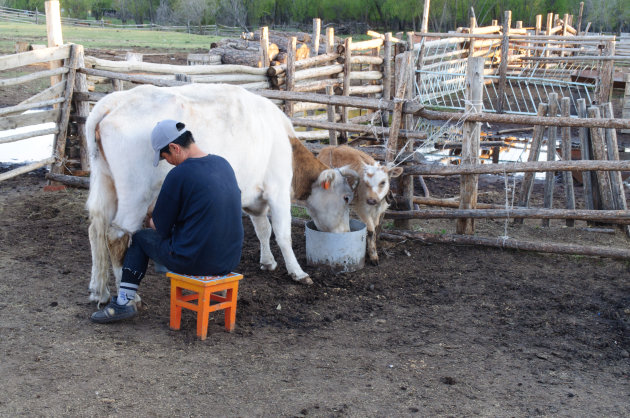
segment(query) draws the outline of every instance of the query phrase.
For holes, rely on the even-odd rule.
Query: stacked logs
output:
[[[296,60],[302,60],[310,56],[310,46],[312,38],[310,34],[302,32],[284,32],[271,30],[269,33],[269,58],[272,66],[286,63],[288,50],[287,49],[291,38],[294,37],[297,39],[296,54]],[[261,36],[260,32],[250,32],[241,34],[241,39],[259,45]],[[325,53],[325,47],[320,47],[320,53]]]

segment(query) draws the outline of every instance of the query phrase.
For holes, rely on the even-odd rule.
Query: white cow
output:
[[[354,210],[361,220],[366,224],[368,236],[367,241],[367,252],[371,263],[378,264],[378,255],[376,245],[377,238],[376,231],[381,221],[381,217],[389,206],[385,198],[389,191],[390,185],[390,178],[400,176],[403,170],[399,167],[387,166],[382,166],[366,153],[344,145],[336,147],[331,146],[323,148],[318,155],[318,160],[331,167],[347,166],[355,170],[359,175],[359,184],[356,190],[356,197],[352,204]]]
[[[236,86],[191,84],[186,86],[164,88],[145,86],[110,94],[96,104],[85,123],[91,167],[90,191],[86,206],[90,215],[89,235],[93,261],[90,285],[90,299],[102,303],[110,298],[107,284],[110,259],[119,285],[122,272],[122,261],[132,233],[140,229],[148,211],[157,197],[164,178],[172,167],[165,160],[153,168],[150,134],[157,122],[164,119],[173,119],[183,122],[192,133],[198,145],[206,152],[222,156],[229,161],[234,169],[241,193],[243,210],[250,216],[261,245],[260,265],[262,269],[273,270],[278,266],[270,250],[271,227],[267,215],[270,210],[274,232],[289,274],[297,281],[311,285],[311,279],[301,268],[291,248],[291,216],[290,212],[292,181],[296,198],[305,199],[311,191],[311,185],[327,167],[318,161],[299,141],[288,118],[270,101]],[[294,177],[292,168],[297,155],[305,162],[310,154],[310,163]],[[339,207],[343,210],[344,201]]]

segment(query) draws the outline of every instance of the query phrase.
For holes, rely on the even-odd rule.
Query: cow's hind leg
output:
[[[257,236],[260,243],[260,265],[262,270],[267,270],[274,271],[277,267],[277,263],[274,258],[270,248],[270,240],[272,229],[269,221],[267,217],[267,209],[261,212],[256,214],[249,212],[248,213],[252,222]]]

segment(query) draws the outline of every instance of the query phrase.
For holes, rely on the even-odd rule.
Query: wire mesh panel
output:
[[[577,115],[576,101],[582,98],[591,103],[598,85],[602,62],[591,58],[602,54],[603,43],[598,40],[571,43],[569,40],[520,40],[510,40],[505,89],[503,93],[503,110],[507,113],[535,115],[539,103],[548,101],[547,96],[551,93],[557,93],[560,98],[567,97],[571,99],[571,115]],[[448,38],[434,41],[424,39],[416,47],[416,72],[415,87],[418,100],[425,105],[458,110],[465,109],[465,79],[467,60],[471,53],[468,39],[460,38]],[[484,73],[485,77],[483,107],[483,112],[495,112],[500,94],[498,87],[499,83],[500,43],[499,39],[489,40],[476,40],[473,55],[485,58]]]

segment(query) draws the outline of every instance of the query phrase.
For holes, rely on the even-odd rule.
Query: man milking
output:
[[[167,174],[157,199],[148,228],[137,231],[133,236],[123,262],[122,277],[117,297],[113,296],[107,306],[91,315],[91,321],[98,323],[107,323],[133,317],[138,313],[134,301],[138,287],[146,272],[149,258],[177,273],[195,275],[224,275],[235,269],[240,261],[243,238],[243,229],[241,217],[241,195],[233,169],[224,158],[203,152],[197,145],[190,131],[186,130],[183,123],[172,120],[163,120],[156,125],[151,134],[152,147],[155,153],[153,165],[157,166],[160,160],[164,159],[175,167]]]

